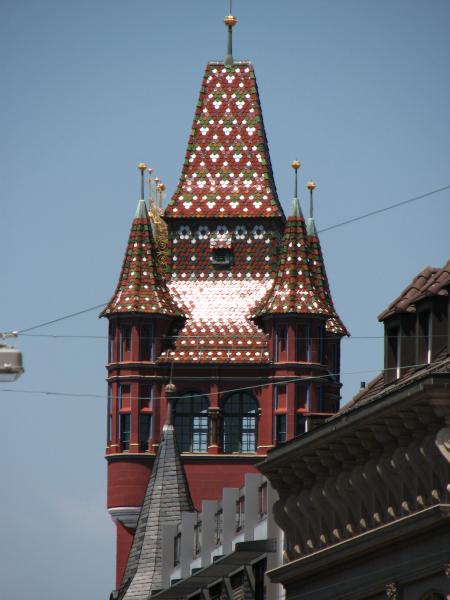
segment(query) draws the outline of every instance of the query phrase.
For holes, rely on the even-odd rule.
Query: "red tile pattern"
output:
[[[222,362],[251,363],[270,363],[267,335],[254,323],[250,316],[258,302],[266,295],[272,286],[273,280],[269,278],[254,279],[250,277],[241,279],[228,277],[223,279],[208,278],[204,280],[193,279],[183,280],[175,279],[168,284],[171,293],[187,317],[184,327],[179,333],[174,349],[163,354],[159,360],[168,361],[206,363]]]
[[[282,241],[277,274],[273,288],[257,309],[255,316],[260,316],[268,314],[285,314],[289,313],[310,314],[322,314],[330,317],[334,316],[323,292],[316,289],[310,269],[310,259],[304,217],[290,216],[287,221]]]
[[[135,217],[132,224],[127,247],[117,288],[112,298],[102,313],[102,317],[118,313],[133,313],[160,314],[172,316],[181,316],[181,312],[172,299],[166,283],[159,271],[156,258],[156,251],[148,216],[144,218]]]
[[[166,217],[176,218],[191,217],[279,217],[283,215],[278,199],[273,177],[257,87],[253,67],[250,62],[238,62],[228,68],[221,63],[209,63],[206,68],[179,184],[166,210]]]
[[[450,260],[441,268],[431,267],[427,267],[421,271],[394,301],[389,305],[387,309],[380,314],[377,318],[381,321],[396,313],[405,312],[417,302],[423,298],[429,296],[443,294],[446,287],[450,286]]]
[[[344,336],[348,336],[349,332],[341,320],[335,309],[331,294],[320,243],[318,236],[316,234],[308,236],[309,263],[312,281],[317,292],[327,306],[331,317],[326,322],[326,329],[328,332]]]

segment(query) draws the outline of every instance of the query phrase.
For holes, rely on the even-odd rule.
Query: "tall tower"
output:
[[[119,589],[136,524],[160,440],[167,403],[166,386],[169,381],[177,387],[173,400],[173,421],[179,451],[194,505],[200,508],[201,500],[219,498],[224,486],[241,487],[245,475],[276,444],[300,434],[339,407],[339,342],[347,333],[334,310],[312,215],[307,230],[296,192],[287,222],[276,191],[253,64],[232,59],[232,30],[237,20],[230,14],[224,19],[230,37],[225,61],[207,63],[179,183],[161,219],[156,225],[154,211],[148,215],[142,190],[116,292],[103,314],[109,319],[108,408],[108,508],[117,525],[117,585]],[[167,248],[161,247],[161,241],[167,234]]]

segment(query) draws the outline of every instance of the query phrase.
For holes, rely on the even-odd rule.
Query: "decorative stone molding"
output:
[[[114,523],[118,521],[127,528],[131,529],[135,529],[136,527],[141,508],[140,506],[136,507],[117,507],[109,508],[108,511]]]
[[[280,500],[275,507],[275,519],[286,534],[288,545],[287,555],[291,559],[299,558],[387,524],[395,520],[412,515],[440,503],[450,502],[450,429],[439,406],[440,413],[426,402],[403,404],[400,410],[390,409],[387,413],[366,419],[361,428],[326,437],[326,445],[307,446],[295,455],[272,466],[268,458],[266,468],[261,469],[278,491]]]

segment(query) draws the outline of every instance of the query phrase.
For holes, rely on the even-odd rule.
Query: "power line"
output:
[[[385,207],[347,220],[325,228],[318,231],[318,233],[321,233],[332,230],[339,227],[368,218],[375,215],[385,212],[404,205],[430,196],[439,193],[448,189],[450,189],[450,185],[448,185],[429,192]]]
[[[296,382],[301,383],[305,382],[339,377],[345,375],[351,375],[371,373],[383,373],[389,371],[396,371],[397,367],[381,369],[367,369],[349,372],[339,373],[330,373],[314,376],[310,376],[304,377],[300,376],[296,376],[281,380],[268,380],[264,383],[260,384],[219,391],[218,395],[262,388],[271,385],[277,386]],[[14,388],[0,388],[0,392],[7,392],[67,397],[100,398],[107,399],[107,395],[84,393],[79,393],[61,392],[46,390],[22,390]],[[418,363],[420,364],[406,365],[401,369],[409,369],[429,366],[428,363]],[[130,401],[135,400],[149,400],[149,397],[137,396],[130,396]],[[196,377],[173,377],[174,381],[190,379],[196,379]],[[152,401],[167,399],[166,396],[151,397]],[[214,394],[208,392],[195,394],[199,396],[210,396]],[[172,399],[179,399],[184,396],[172,396]],[[150,380],[144,380],[139,383],[150,383]]]
[[[328,227],[318,231],[319,234],[337,228],[344,226],[351,223],[359,221],[395,208],[428,197],[446,190],[450,189],[450,185],[448,185],[418,196],[416,196],[408,199],[388,206],[347,220]],[[11,333],[15,335],[20,334],[43,327],[93,311],[103,307],[108,303],[104,303],[100,304],[45,322],[26,328],[12,332]],[[0,334],[0,338],[10,334],[9,333]]]

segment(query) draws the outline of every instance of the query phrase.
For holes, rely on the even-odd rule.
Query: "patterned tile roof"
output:
[[[267,335],[251,320],[251,314],[257,304],[268,292],[272,286],[273,280],[268,278],[260,280],[249,278],[241,279],[235,277],[226,279],[171,281],[168,288],[186,315],[186,321],[176,340],[175,348],[163,354],[159,360],[168,361],[206,363],[214,362],[265,363],[270,361]]]
[[[284,217],[278,198],[274,181],[256,81],[252,64],[248,62],[237,62],[226,68],[223,63],[209,63],[206,68],[179,184],[166,210],[166,217]]]
[[[193,506],[183,468],[176,445],[173,425],[165,425],[163,431],[163,437],[159,447],[152,474],[146,492],[138,521],[137,526],[118,597],[121,600],[147,600],[153,590],[162,588],[162,529],[164,524],[178,524],[181,520],[181,513],[187,511],[193,511]]]
[[[321,314],[331,317],[335,317],[322,289],[320,292],[316,287],[314,277],[310,270],[310,257],[305,222],[299,206],[298,200],[294,198],[292,211],[287,221],[282,241],[277,273],[273,287],[271,291],[262,302],[256,311],[255,316],[262,316],[268,314],[286,314],[290,313],[307,314]]]
[[[172,316],[181,316],[182,314],[171,297],[165,281],[158,271],[157,256],[148,214],[144,200],[140,200],[131,228],[130,234],[117,288],[112,298],[100,316],[121,313],[133,313],[160,314]]]
[[[396,313],[407,312],[412,309],[415,303],[428,296],[441,295],[446,293],[446,288],[450,286],[450,260],[441,268],[431,267],[427,267],[422,270],[403,291],[398,298],[391,303],[386,310],[377,317],[380,322]]]
[[[344,336],[350,335],[335,309],[331,294],[320,242],[314,226],[308,229],[311,233],[307,237],[309,256],[309,262],[312,281],[319,295],[323,300],[327,306],[331,316],[326,323],[326,329],[328,332]]]

